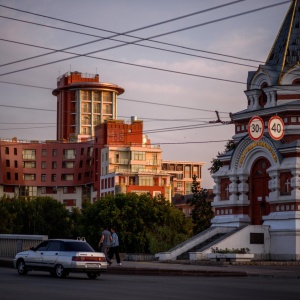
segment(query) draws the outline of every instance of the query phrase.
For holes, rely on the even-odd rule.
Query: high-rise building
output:
[[[57,140],[76,140],[80,141],[90,139],[94,137],[94,126],[110,119],[117,119],[117,96],[124,93],[124,89],[114,84],[102,82],[99,81],[99,74],[94,75],[78,72],[68,72],[57,78],[57,88],[51,93],[57,97]]]

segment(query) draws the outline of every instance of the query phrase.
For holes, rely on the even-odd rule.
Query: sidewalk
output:
[[[253,262],[245,264],[213,263],[205,262],[178,261],[164,262],[153,261],[149,262],[123,261],[121,266],[117,265],[114,260],[112,265],[108,267],[107,274],[139,275],[171,276],[202,276],[211,277],[246,276],[277,277],[296,278],[300,279],[300,262]],[[13,268],[12,258],[0,258],[0,267],[4,267]]]

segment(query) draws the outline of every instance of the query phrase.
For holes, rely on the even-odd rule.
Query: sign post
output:
[[[263,120],[259,117],[257,116],[253,116],[250,120],[248,124],[248,133],[251,139],[256,141],[260,139],[263,136],[264,132],[264,124]]]
[[[284,124],[283,120],[279,117],[278,116],[275,116],[271,117],[268,123],[268,130],[270,135],[272,139],[276,140],[280,140],[283,137],[284,133]]]

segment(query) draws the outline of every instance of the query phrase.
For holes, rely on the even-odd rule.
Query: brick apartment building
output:
[[[117,96],[123,93],[124,89],[116,85],[99,81],[99,75],[84,74],[79,72],[69,72],[58,78],[57,87],[52,93],[57,99],[57,140],[41,141],[23,141],[16,138],[10,139],[0,139],[0,195],[32,197],[39,196],[50,196],[65,204],[69,209],[74,206],[81,207],[83,201],[94,202],[97,198],[110,194],[131,192],[142,193],[149,193],[154,196],[162,195],[169,200],[177,193],[187,194],[193,174],[197,174],[199,182],[201,182],[201,168],[203,163],[162,161],[162,151],[158,145],[152,145],[147,136],[143,134],[143,122],[132,116],[130,123],[117,119]],[[180,184],[184,187],[180,191]]]

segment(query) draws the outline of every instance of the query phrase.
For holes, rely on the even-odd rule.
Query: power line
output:
[[[0,38],[0,41],[3,41],[31,47],[47,50],[52,50],[52,52],[47,52],[49,53],[42,54],[19,60],[7,63],[0,65],[0,67],[2,67],[26,61],[33,59],[42,57],[50,54],[61,53],[71,54],[73,55],[80,56],[82,55],[74,52],[73,52],[62,50],[55,49],[47,47],[40,46],[27,43]],[[166,52],[184,55],[187,56],[205,59],[220,62],[242,66],[254,68],[258,67],[256,66],[245,64],[229,61],[197,55],[173,50],[156,47],[138,44],[134,44],[137,46],[149,48]],[[86,55],[84,56],[93,58],[92,56]],[[129,42],[125,42],[125,44],[132,44]],[[102,50],[98,52],[102,52],[104,50]]]
[[[155,68],[147,66],[140,65],[112,60],[96,57],[90,56],[92,54],[100,52],[106,50],[114,49],[119,47],[124,46],[124,44],[120,45],[104,49],[94,51],[59,60],[46,63],[26,68],[17,70],[10,72],[0,74],[0,76],[7,75],[43,66],[72,59],[83,56],[88,56],[89,54],[89,57],[107,61],[120,63],[132,66],[136,66],[150,69],[162,71],[175,73],[183,75],[194,76],[199,77],[196,75],[183,72],[179,72],[167,70],[159,68]],[[171,34],[184,31],[218,22],[244,15],[262,10],[280,5],[290,2],[290,1],[286,1],[279,3],[275,4],[252,10],[237,14],[222,18],[191,26],[183,28],[169,32],[160,34],[146,38],[142,38],[136,41],[128,43],[130,44],[134,44],[138,42],[149,40],[155,38],[160,37]],[[220,79],[218,80],[230,82],[241,83],[241,82]],[[205,78],[211,79],[210,77],[200,76],[200,77]],[[136,31],[141,29],[137,29],[129,32]],[[95,42],[100,40],[89,42],[90,43]],[[87,43],[85,43],[80,45],[86,45]],[[71,48],[78,47],[78,45]],[[70,47],[66,49],[70,49]]]
[[[240,1],[235,1],[207,9],[199,11],[164,21],[156,23],[142,27],[122,33],[120,33],[96,27],[86,25],[61,19],[56,18],[27,11],[18,9],[3,5],[0,5],[1,6],[9,9],[26,13],[62,22],[83,27],[91,29],[94,29],[114,34],[113,36],[107,37],[101,37],[101,39],[90,42],[88,44],[93,43],[107,39],[113,39],[113,38],[121,35],[133,38],[140,39],[142,38],[130,35],[129,33],[140,31],[146,29],[171,22],[181,19],[193,16],[199,14],[204,13],[221,8],[235,4],[246,0],[238,0]],[[78,32],[66,29],[63,29],[52,26],[25,21],[24,22],[31,23],[37,25],[58,29],[68,31],[75,33],[80,33]],[[66,48],[61,50],[65,50],[81,46],[87,43],[85,43]],[[163,42],[155,41],[151,41],[154,42],[164,44]],[[3,18],[7,18],[9,17],[0,16]],[[9,18],[13,20],[18,20],[13,18]],[[203,51],[204,52],[211,53],[213,52]],[[177,44],[172,46],[178,46]],[[84,34],[83,32],[79,34]],[[122,40],[121,42],[125,43]],[[233,57],[234,56],[228,56]],[[88,35],[90,34],[85,34]],[[200,51],[202,50],[197,50]],[[47,53],[50,54],[52,53]]]
[[[138,100],[123,98],[118,97],[118,100],[121,100],[135,102],[147,104],[163,106],[170,107],[178,108],[182,109],[195,110],[200,111],[211,112],[215,113],[215,110],[210,110],[197,108],[191,107],[182,106],[166,104],[154,102]],[[10,84],[14,85],[18,85],[28,87],[38,88],[50,90],[52,91],[53,90],[52,88],[42,87],[31,85],[15,83],[8,82],[4,81],[0,81],[0,83]],[[52,111],[56,112],[56,110],[42,109],[33,108],[23,107],[8,105],[1,105],[0,103],[0,106],[7,107],[16,108],[38,110]],[[225,112],[219,111],[221,113],[225,114],[229,114],[229,112]]]

